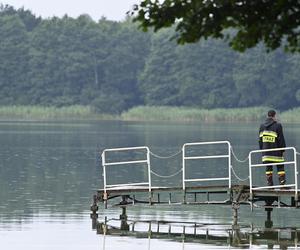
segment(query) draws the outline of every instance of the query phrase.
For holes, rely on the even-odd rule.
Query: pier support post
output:
[[[121,219],[119,220],[127,220],[126,207],[127,206],[120,207],[122,208],[122,213],[119,218]]]
[[[98,219],[97,221],[98,217],[98,214],[94,213],[92,215],[91,213],[92,224],[92,228],[94,231],[97,227],[97,225]]]
[[[184,204],[188,203],[186,201],[186,191],[184,189],[183,198],[183,204]]]
[[[299,208],[298,200],[298,196],[294,196],[296,197],[291,197],[291,206],[296,207],[294,208]]]
[[[233,222],[232,227],[234,230],[239,229],[238,220],[238,210],[240,206],[241,205],[237,202],[233,202],[232,204],[233,214]]]
[[[122,230],[129,231],[129,226],[127,222],[126,206],[123,206],[122,209],[122,214],[120,216],[121,224],[120,229]]]
[[[106,235],[108,230],[107,222],[107,218],[105,215],[104,222],[101,222],[97,221],[96,226],[96,228],[97,234],[101,234]]]
[[[93,198],[93,203],[90,208],[90,209],[92,213],[92,215],[90,216],[96,217],[98,209],[97,201],[98,201],[97,195],[94,195]]]
[[[103,194],[103,196],[104,208],[107,209],[107,205],[108,195],[105,191]]]
[[[149,205],[153,205],[153,192],[150,192],[149,195]]]
[[[273,210],[273,208],[265,208],[265,210],[267,213],[267,220],[265,222],[265,227],[268,228],[272,228],[273,224],[272,220],[271,219],[271,214]]]

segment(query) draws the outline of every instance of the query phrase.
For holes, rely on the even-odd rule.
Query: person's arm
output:
[[[281,124],[278,124],[278,133],[277,131],[278,137],[278,147],[281,148],[285,148],[286,146],[285,137],[284,139],[283,129]],[[282,154],[284,151],[283,149]]]
[[[261,138],[260,134],[263,130],[262,126],[260,126],[259,133],[259,149],[262,149],[263,148],[262,137]]]

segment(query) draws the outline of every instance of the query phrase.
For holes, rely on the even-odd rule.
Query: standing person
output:
[[[267,149],[282,148],[286,147],[282,126],[276,119],[276,114],[275,110],[269,110],[267,114],[267,118],[263,124],[261,124],[259,131],[259,145],[260,149]],[[280,150],[276,151],[262,152],[262,163],[270,163],[270,165],[266,166],[266,171],[267,185],[272,186],[273,184],[273,168],[272,163],[277,163],[284,162],[284,158],[283,156],[284,150]],[[279,180],[279,185],[285,185],[286,181],[285,171],[284,168],[284,164],[280,165],[277,165],[277,173]]]

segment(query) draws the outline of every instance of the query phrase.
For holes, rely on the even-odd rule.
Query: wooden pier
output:
[[[252,211],[255,208],[263,208],[267,211],[267,216],[270,220],[273,208],[299,208],[298,192],[299,194],[298,185],[297,154],[296,149],[292,147],[276,150],[290,150],[292,153],[292,158],[282,164],[293,167],[294,173],[294,181],[290,184],[279,186],[255,186],[252,174],[253,169],[259,167],[264,167],[268,164],[255,163],[252,158],[254,154],[259,154],[264,151],[273,151],[275,149],[267,150],[255,150],[250,152],[248,157],[249,167],[249,185],[236,184],[232,184],[232,175],[233,171],[232,160],[232,147],[228,141],[219,141],[215,142],[208,142],[188,143],[184,144],[181,151],[182,155],[182,169],[175,174],[182,174],[182,185],[173,187],[155,186],[152,185],[152,174],[155,174],[151,168],[150,156],[152,151],[147,147],[121,148],[111,149],[107,149],[102,152],[102,159],[104,188],[97,190],[93,197],[93,203],[90,209],[95,217],[100,203],[106,209],[120,205],[125,211],[128,206],[139,205],[146,205],[150,206],[167,204],[172,206],[185,204],[186,205],[226,205],[231,206],[233,213],[233,225],[238,225],[238,210],[241,205],[249,205]],[[200,161],[204,159],[206,160],[215,159],[225,159],[226,163],[222,168],[227,170],[228,176],[216,176],[208,178],[204,177],[195,179],[186,177],[187,162],[192,161]],[[107,168],[114,165],[120,167],[133,164],[139,164],[145,168],[147,180],[143,180],[133,183],[126,181],[116,184],[107,184]],[[222,145],[226,148],[223,153],[215,155],[190,155],[188,151],[189,147],[202,146]],[[140,150],[144,156],[140,160],[133,159],[117,161],[108,161],[106,155],[117,152]],[[215,175],[218,175],[218,170]],[[224,184],[217,184],[226,182]]]
[[[113,188],[109,190],[100,189],[93,198],[93,203],[91,207],[93,214],[97,214],[99,202],[103,204],[103,208],[107,209],[118,206],[125,208],[129,206],[140,205],[147,206],[168,205],[172,206],[185,205],[216,205],[231,206],[233,213],[233,225],[238,225],[238,210],[241,205],[248,205],[252,208],[264,208],[267,213],[267,217],[270,219],[273,208],[299,208],[299,202],[295,198],[295,190],[289,189],[278,189],[254,190],[251,195],[249,186],[241,185],[234,185],[230,188],[225,185],[223,186],[196,186],[188,187],[183,191],[181,187],[152,187],[151,192],[149,192],[148,188],[136,186],[130,186],[119,188]]]

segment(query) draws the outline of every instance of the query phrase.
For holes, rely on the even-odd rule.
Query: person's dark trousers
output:
[[[285,171],[284,169],[284,165],[277,165],[277,173],[280,185],[285,185],[286,181]],[[268,165],[267,167],[266,165],[266,173],[267,185],[269,186],[273,186],[273,167],[272,165]],[[265,163],[269,163],[271,164],[276,162],[263,162]]]

